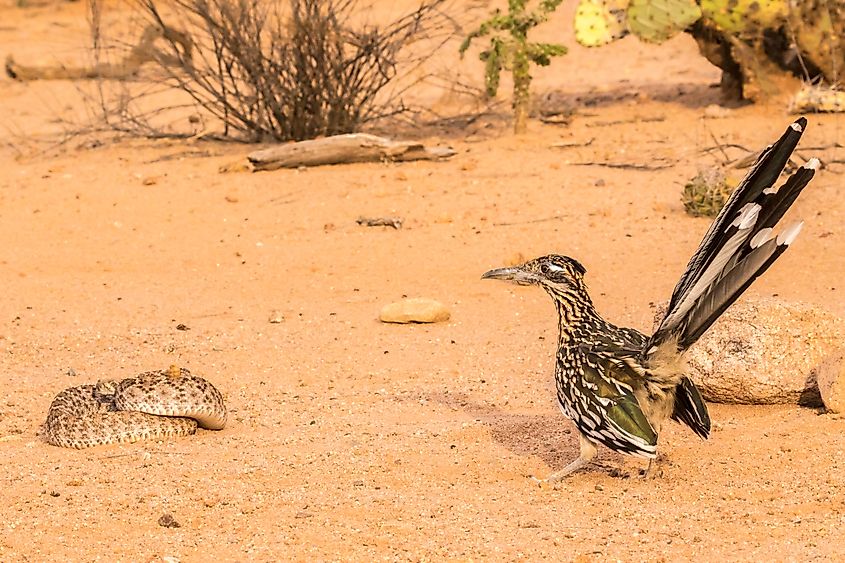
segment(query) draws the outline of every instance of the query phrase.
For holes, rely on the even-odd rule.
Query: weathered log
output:
[[[255,171],[263,171],[281,168],[296,168],[302,166],[313,166],[359,162],[386,161],[439,160],[453,156],[457,152],[449,147],[427,147],[418,142],[398,141],[363,133],[341,135],[280,145],[251,153],[248,158]]]

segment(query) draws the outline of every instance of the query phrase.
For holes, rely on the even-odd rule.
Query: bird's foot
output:
[[[537,485],[538,488],[543,489],[557,489],[557,483],[546,478],[546,479],[539,478],[530,474],[529,477],[533,483]]]
[[[664,477],[664,470],[663,465],[660,458],[650,460],[647,468],[643,470],[640,470],[640,477],[644,479],[656,479]]]
[[[576,471],[586,466],[595,456],[597,452],[596,446],[591,442],[582,434],[580,436],[580,452],[579,457],[560,470],[550,475],[545,479],[542,480],[532,476],[531,479],[538,483],[541,488],[545,484],[554,483],[560,481]]]
[[[591,460],[591,458],[580,457],[575,460],[559,471],[553,473],[544,479],[539,479],[531,475],[531,479],[541,485],[544,483],[553,483],[561,481],[570,475],[586,466]]]
[[[663,468],[653,468],[651,469],[641,469],[639,473],[640,478],[644,479],[658,479],[664,477],[664,472]]]

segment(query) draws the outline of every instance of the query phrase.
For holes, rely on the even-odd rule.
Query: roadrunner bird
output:
[[[559,339],[555,368],[557,399],[562,413],[573,421],[580,434],[580,457],[547,479],[554,482],[585,466],[596,455],[598,443],[622,453],[654,461],[661,424],[669,417],[690,427],[699,437],[708,438],[711,423],[706,405],[694,383],[686,376],[683,354],[726,309],[788,248],[800,231],[802,223],[791,224],[775,237],[772,230],[816,172],[820,162],[814,157],[796,171],[778,190],[772,188],[793,152],[807,123],[804,117],[792,124],[778,141],[766,148],[714,220],[675,288],[663,320],[651,336],[606,322],[596,311],[584,283],[585,268],[572,257],[550,255],[531,260],[519,266],[489,270],[481,278],[507,280],[522,285],[539,285],[553,298],[559,317]]]

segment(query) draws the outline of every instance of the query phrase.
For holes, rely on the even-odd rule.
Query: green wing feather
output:
[[[642,377],[625,362],[621,360],[615,360],[606,354],[598,354],[592,351],[585,351],[588,361],[584,366],[584,381],[591,389],[601,404],[605,405],[605,412],[612,424],[624,433],[635,437],[653,447],[657,442],[657,434],[643,412],[633,391],[634,387],[641,385]],[[598,371],[593,365],[601,367]],[[607,375],[600,375],[599,371]]]

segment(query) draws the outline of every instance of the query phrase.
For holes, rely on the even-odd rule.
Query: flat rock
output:
[[[379,318],[382,322],[393,323],[432,323],[446,321],[450,318],[450,313],[446,307],[436,300],[424,298],[408,298],[397,302],[391,303],[383,307],[380,312]]]
[[[818,367],[817,372],[817,379],[820,395],[826,410],[831,413],[840,414],[845,413],[845,348],[841,348],[825,358]]]
[[[819,367],[845,343],[845,321],[826,311],[807,304],[785,302],[769,298],[745,298],[731,306],[722,316],[687,353],[690,375],[699,387],[705,399],[712,402],[742,404],[799,404],[819,407],[822,403],[818,383]],[[829,387],[834,396],[842,397],[842,385]],[[666,304],[658,308],[656,322],[661,320]]]

